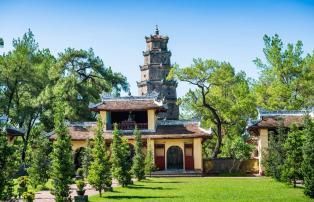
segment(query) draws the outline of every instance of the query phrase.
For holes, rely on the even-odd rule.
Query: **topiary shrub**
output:
[[[33,202],[35,198],[35,193],[32,191],[26,191],[28,192],[24,192],[22,196],[23,197],[23,201],[28,202]]]

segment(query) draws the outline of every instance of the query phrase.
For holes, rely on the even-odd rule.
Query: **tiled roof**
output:
[[[303,116],[295,116],[292,115],[288,116],[279,116],[263,117],[256,123],[248,127],[249,130],[255,128],[275,128],[282,124],[286,127],[290,127],[293,124],[300,126],[303,124]]]
[[[188,124],[176,125],[158,125],[156,131],[143,130],[141,133],[143,139],[166,139],[187,138],[193,138],[197,137],[206,138],[211,138],[211,132],[203,129],[199,127],[198,123],[186,123]],[[82,125],[77,126],[71,125],[69,128],[69,133],[72,140],[83,140],[92,139],[94,135],[94,131],[93,130],[94,126],[80,126]],[[133,131],[122,131],[123,136],[129,139],[134,139]],[[112,131],[105,131],[104,134],[105,139],[110,140],[113,138]],[[52,134],[48,139],[55,140],[55,134]]]
[[[112,111],[126,111],[130,110],[134,111],[139,110],[143,110],[154,109],[165,110],[162,103],[163,102],[159,102],[154,99],[146,99],[142,98],[136,99],[129,98],[131,99],[120,99],[116,99],[104,100],[103,102],[89,108],[93,111],[109,110]]]

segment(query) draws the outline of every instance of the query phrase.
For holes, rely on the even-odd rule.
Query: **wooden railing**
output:
[[[137,123],[133,121],[126,121],[116,124],[118,125],[118,129],[121,130],[134,130],[136,125],[138,128],[139,129],[148,129],[148,123]],[[114,127],[114,125],[112,125],[112,130]]]

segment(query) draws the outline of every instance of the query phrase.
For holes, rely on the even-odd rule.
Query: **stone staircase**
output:
[[[200,171],[194,171],[176,170],[166,170],[162,171],[156,171],[152,172],[151,177],[202,177],[203,175],[204,174]]]

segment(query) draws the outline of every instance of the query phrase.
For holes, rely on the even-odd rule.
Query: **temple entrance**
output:
[[[183,169],[183,154],[182,149],[178,146],[171,146],[167,151],[167,169]]]

